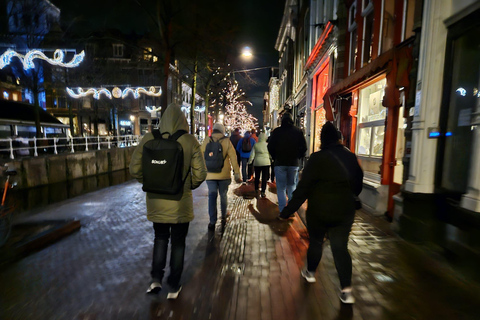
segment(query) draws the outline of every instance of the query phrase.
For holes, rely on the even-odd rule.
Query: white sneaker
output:
[[[353,304],[355,303],[355,299],[351,291],[342,291],[340,295],[340,299],[342,303],[347,304]]]
[[[155,294],[161,291],[162,287],[162,285],[158,282],[152,282],[146,292],[150,294],[150,293]]]
[[[301,271],[302,278],[303,277],[307,282],[311,283],[315,283],[316,281],[314,273],[309,271],[305,268]]]
[[[176,299],[178,296],[182,288],[182,286],[180,286],[177,291],[173,292],[169,292],[167,296],[167,299]]]

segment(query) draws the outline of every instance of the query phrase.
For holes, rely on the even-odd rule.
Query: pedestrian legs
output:
[[[287,169],[286,186],[286,190],[288,199],[289,201],[292,197],[293,191],[295,191],[297,183],[298,173],[299,168],[296,166],[288,166]]]
[[[321,260],[323,251],[323,245],[324,239],[327,229],[324,227],[320,227],[316,226],[315,228],[308,228],[309,236],[309,245],[307,251],[307,270],[310,272],[315,273],[316,270]]]
[[[248,182],[246,181],[250,178],[247,175],[248,160],[250,160],[247,158],[241,158],[242,166],[241,165],[242,173],[242,178],[243,182]]]
[[[287,181],[287,167],[285,166],[275,166],[275,171],[276,181],[277,191],[278,203],[280,212],[283,210],[287,203],[286,195]]]
[[[167,280],[168,285],[175,290],[179,289],[181,276],[183,271],[185,248],[185,241],[188,231],[189,223],[180,223],[178,224],[171,224],[171,244],[170,267],[170,274]]]
[[[227,195],[228,191],[228,188],[232,180],[228,179],[226,180],[220,180],[218,181],[218,185],[220,196],[220,203],[222,219],[225,219],[227,214],[228,199]]]
[[[332,253],[342,289],[351,286],[352,268],[352,260],[348,250],[348,243],[349,235],[353,222],[350,222],[336,227],[329,228],[328,234],[329,236]]]
[[[217,201],[219,186],[218,182],[220,181],[218,180],[207,180],[208,194],[208,211],[210,219],[209,223],[211,224],[209,225],[215,225],[215,224],[217,220]]]
[[[164,275],[164,271],[166,264],[168,245],[170,234],[170,224],[158,223],[154,223],[153,226],[155,234],[154,243],[152,265],[151,276],[153,281],[161,283]]]

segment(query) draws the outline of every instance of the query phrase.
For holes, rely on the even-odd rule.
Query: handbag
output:
[[[359,210],[362,209],[362,203],[360,199],[357,195],[353,194],[354,202],[355,206],[355,210]],[[341,166],[346,173],[348,178],[349,178],[349,174],[347,169],[343,163],[333,152],[329,151],[328,151],[337,161]],[[350,179],[348,179],[348,182],[350,186]]]

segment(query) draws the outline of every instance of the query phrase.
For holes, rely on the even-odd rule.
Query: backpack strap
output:
[[[183,130],[179,130],[177,131],[172,135],[170,135],[169,139],[171,139],[175,141],[182,136],[182,135],[187,133],[187,131]]]
[[[162,139],[162,135],[159,129],[156,129],[152,130],[152,133],[154,137],[154,139]]]

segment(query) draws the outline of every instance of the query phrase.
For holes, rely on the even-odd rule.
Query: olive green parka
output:
[[[146,194],[147,219],[156,223],[186,223],[192,221],[194,217],[192,189],[198,188],[206,178],[207,172],[203,155],[200,149],[200,145],[197,139],[191,134],[184,134],[177,140],[182,146],[184,154],[184,159],[183,176],[186,176],[190,168],[189,172],[184,185],[183,195],[180,200],[174,200],[175,197],[148,192]],[[172,134],[179,130],[184,130],[188,132],[188,123],[183,113],[178,105],[170,104],[164,113],[160,121],[160,131],[164,133],[163,137],[168,137],[167,132]],[[143,182],[142,161],[143,145],[148,141],[154,139],[153,134],[149,132],[143,138],[133,153],[129,168],[130,174],[141,183]]]

